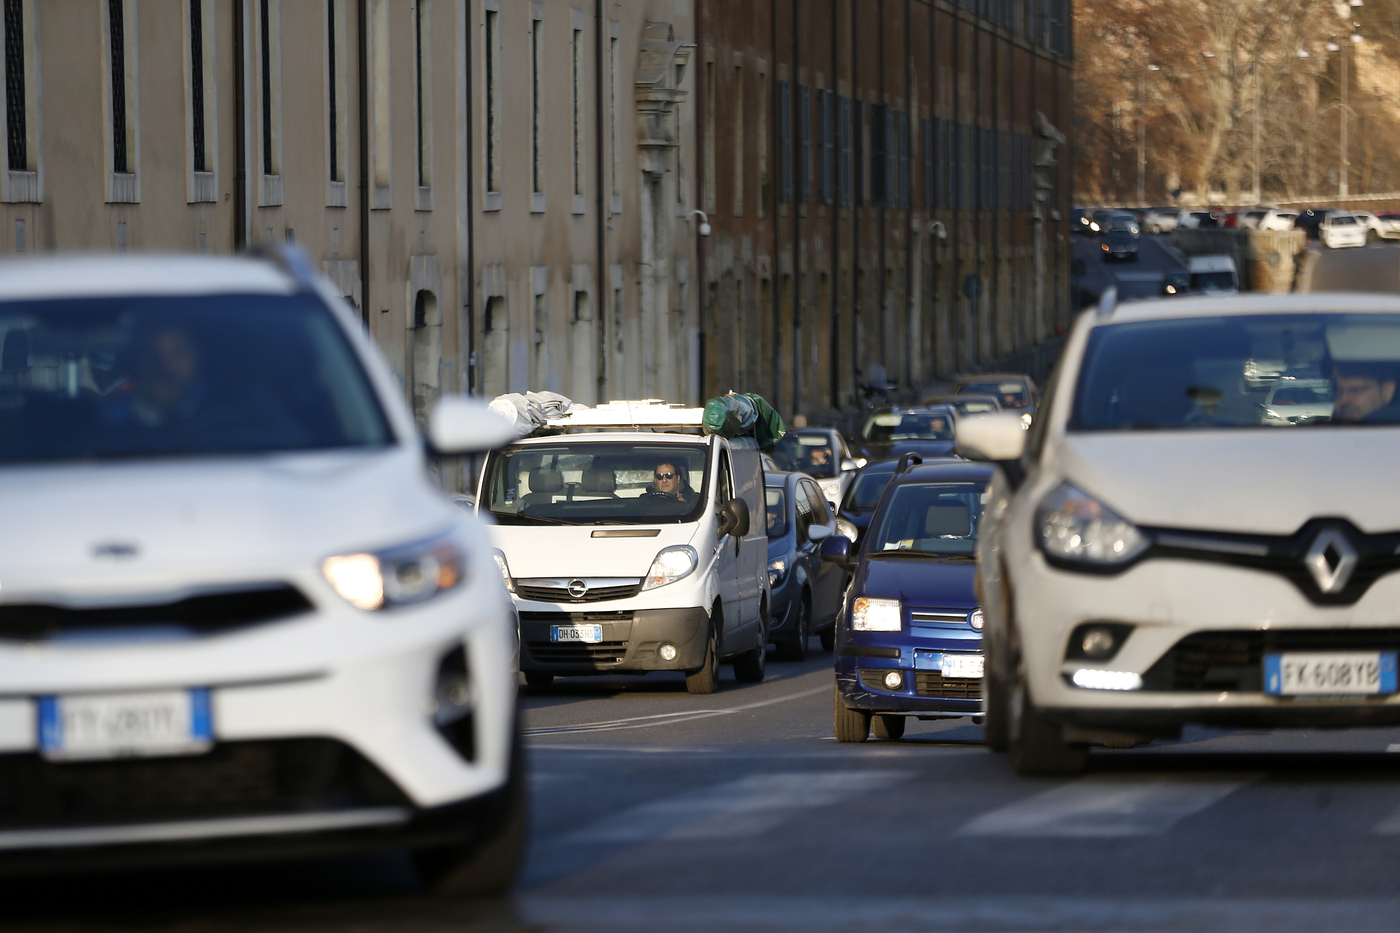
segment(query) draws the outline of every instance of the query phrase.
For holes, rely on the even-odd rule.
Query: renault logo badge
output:
[[[1324,528],[1316,536],[1304,557],[1304,563],[1322,593],[1335,594],[1345,589],[1356,567],[1358,556],[1355,548],[1343,532],[1335,528]]]
[[[571,597],[575,599],[582,599],[587,593],[589,589],[588,585],[585,581],[578,579],[572,579],[568,585],[568,591]]]

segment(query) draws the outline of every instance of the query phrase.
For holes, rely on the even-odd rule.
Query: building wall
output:
[[[706,394],[740,386],[764,392],[785,413],[815,413],[852,404],[858,387],[880,366],[906,389],[1040,342],[1069,321],[1068,242],[1061,219],[1069,215],[1069,164],[1059,134],[1069,130],[1069,3],[1056,0],[783,0],[701,0],[700,53],[707,76],[700,90],[699,118],[705,160],[704,196],[714,232],[702,245]],[[766,121],[745,120],[741,160],[729,156],[739,112],[768,115]]]

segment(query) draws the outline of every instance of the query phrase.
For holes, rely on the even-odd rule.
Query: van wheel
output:
[[[862,711],[850,709],[845,705],[838,685],[835,689],[834,708],[834,732],[838,741],[844,743],[857,743],[864,742],[869,734],[871,723],[871,715]]]
[[[715,632],[716,624],[722,624],[722,617],[717,609],[714,614],[708,633],[705,661],[701,668],[686,673],[686,685],[688,693],[695,695],[708,695],[717,691],[719,678],[717,650]]]
[[[504,896],[515,885],[524,856],[527,833],[527,805],[522,754],[518,734],[514,743],[507,782],[499,793],[499,805],[490,809],[498,817],[483,838],[471,845],[438,847],[412,852],[414,865],[425,885],[436,895],[447,898],[479,898]]]
[[[878,739],[897,740],[901,738],[905,731],[906,724],[906,717],[899,715],[888,715],[880,714],[872,717],[873,732]]]
[[[524,673],[526,684],[533,689],[544,689],[550,687],[554,679],[555,675],[551,673],[545,672],[532,671]]]
[[[1025,686],[1024,663],[1018,665],[1016,677],[1009,691],[1008,749],[1013,768],[1020,774],[1026,776],[1078,776],[1087,765],[1088,746],[1064,742],[1062,727],[1044,718],[1031,701]]]
[[[798,616],[795,627],[796,631],[793,637],[787,641],[779,642],[777,646],[777,659],[787,662],[800,662],[805,661],[808,655],[808,651],[810,608],[810,597],[804,593],[800,600],[797,608]]]

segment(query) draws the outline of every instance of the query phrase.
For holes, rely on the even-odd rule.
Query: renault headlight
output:
[[[1036,511],[1035,531],[1040,548],[1051,559],[1108,567],[1126,563],[1134,559],[1148,547],[1149,543],[1133,524],[1102,503],[1068,483],[1062,483],[1043,499]]]
[[[857,631],[890,632],[900,631],[902,627],[901,603],[898,599],[862,598],[855,599],[853,606],[852,621],[853,629]]]
[[[327,558],[322,567],[325,577],[340,596],[360,609],[375,610],[423,602],[460,585],[464,577],[465,560],[462,550],[454,536],[446,535],[378,551],[346,554]]]
[[[697,565],[696,551],[689,546],[681,545],[666,548],[660,551],[654,560],[642,587],[643,591],[648,590],[675,582],[693,572]]]

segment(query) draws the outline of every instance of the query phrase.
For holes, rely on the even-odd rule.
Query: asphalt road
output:
[[[1329,732],[1231,733],[1190,729],[1182,740],[1129,751],[1095,751],[1087,775],[1074,780],[1022,779],[980,745],[980,729],[966,720],[914,723],[902,741],[840,746],[832,737],[830,656],[817,651],[805,665],[773,664],[763,685],[725,684],[714,697],[691,697],[678,677],[560,680],[548,693],[522,696],[533,800],[532,843],[525,874],[514,898],[491,904],[444,903],[421,893],[404,857],[396,855],[322,862],[10,881],[0,885],[5,930],[299,931],[303,930],[629,933],[633,931],[728,931],[1279,930],[1391,930],[1400,906],[1400,729]]]
[[[1338,249],[1314,248],[1320,253],[1311,276],[1311,291],[1359,291],[1393,293],[1400,292],[1400,244],[1395,241],[1386,241],[1358,248]]]
[[[1117,284],[1120,300],[1160,297],[1166,271],[1185,269],[1182,257],[1170,248],[1170,235],[1145,234],[1140,237],[1138,259],[1134,261],[1105,261],[1101,247],[1103,240],[1096,237],[1074,236],[1072,246],[1074,258],[1084,262],[1083,288],[1095,295],[1099,295],[1111,284]]]

